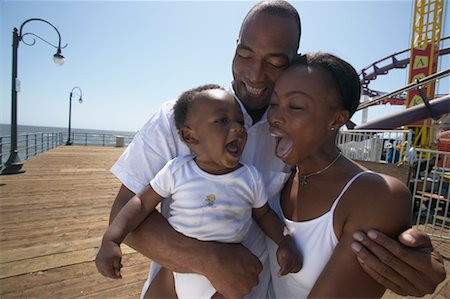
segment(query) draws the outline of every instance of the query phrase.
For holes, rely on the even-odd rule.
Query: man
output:
[[[260,2],[252,8],[243,21],[232,66],[234,79],[230,91],[240,102],[244,115],[248,138],[242,161],[256,166],[264,177],[269,198],[278,195],[289,173],[289,169],[274,155],[275,140],[269,136],[267,120],[265,115],[274,84],[277,79],[296,54],[299,46],[300,34],[300,21],[297,11],[289,3],[282,1]],[[221,244],[213,242],[203,242],[185,237],[173,230],[162,215],[155,212],[126,240],[129,245],[171,271],[199,273],[207,277],[219,293],[231,298],[242,297],[251,291],[250,297],[259,298],[266,297],[269,275],[264,239],[260,230],[255,225],[251,230],[248,238],[244,243],[251,251],[239,244]],[[423,235],[417,235],[416,245],[425,246],[423,250],[407,250],[401,244],[375,231],[367,236],[361,233],[355,235],[357,242],[354,248],[364,269],[379,282],[400,294],[422,295],[431,292],[445,276],[442,261],[437,257],[430,266],[431,245],[426,237],[427,244],[422,243]],[[146,185],[167,161],[179,155],[190,153],[179,138],[173,120],[171,104],[167,104],[160,109],[138,133],[123,155],[113,167],[112,172],[123,182],[112,208],[111,219],[113,219],[122,206],[136,193]],[[158,288],[150,288],[149,294],[155,297],[174,297],[172,277],[169,271],[163,270],[151,284],[158,284]],[[152,279],[160,268],[154,262],[150,275]],[[165,201],[161,208],[164,215],[169,201]],[[378,260],[388,259],[390,266]],[[428,281],[423,284],[426,276]]]

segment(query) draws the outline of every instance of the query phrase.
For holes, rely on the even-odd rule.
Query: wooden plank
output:
[[[17,275],[33,272],[41,271],[89,261],[94,261],[98,250],[98,243],[94,243],[96,244],[89,248],[84,248],[67,252],[55,252],[53,247],[48,250],[52,253],[48,255],[39,256],[39,253],[33,254],[29,252],[22,253],[22,256],[26,254],[31,255],[24,259],[13,259],[12,261],[2,262],[0,265],[0,279]],[[123,244],[122,251],[124,255],[135,251],[134,250]]]

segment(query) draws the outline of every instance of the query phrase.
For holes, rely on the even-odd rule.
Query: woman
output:
[[[276,155],[287,164],[294,165],[292,173],[282,192],[280,200],[271,201],[273,208],[285,222],[303,255],[304,264],[300,272],[280,277],[276,274],[278,270],[275,253],[276,245],[268,239],[270,256],[273,287],[272,294],[273,298],[340,297],[381,297],[386,289],[370,277],[360,266],[351,248],[354,231],[367,231],[373,227],[395,238],[410,225],[410,193],[403,183],[392,177],[371,172],[343,156],[337,146],[335,140],[340,127],[348,121],[358,106],[360,95],[360,85],[358,76],[354,68],[339,58],[323,52],[300,57],[283,73],[276,83],[268,112],[271,133],[277,141]]]

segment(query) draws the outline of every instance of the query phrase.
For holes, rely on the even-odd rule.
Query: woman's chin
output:
[[[276,152],[275,155],[276,155],[278,159],[282,160],[285,164],[290,165],[295,165],[296,162],[290,154],[291,154],[291,150],[282,154],[280,154]]]

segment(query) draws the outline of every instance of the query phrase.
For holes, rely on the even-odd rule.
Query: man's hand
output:
[[[439,283],[445,279],[446,275],[443,260],[439,252],[434,249],[428,236],[418,230],[410,229],[399,235],[399,242],[375,230],[371,230],[366,234],[357,231],[354,235],[355,242],[352,245],[361,266],[373,279],[398,294],[403,296],[407,295],[420,296],[433,293]]]
[[[259,274],[262,270],[262,265],[258,258],[250,252],[247,248],[240,244],[228,244],[211,242],[207,242],[214,255],[215,258],[205,261],[204,268],[201,274],[207,277],[216,290],[226,298],[241,298],[250,292],[252,288],[258,284],[258,278]]]

